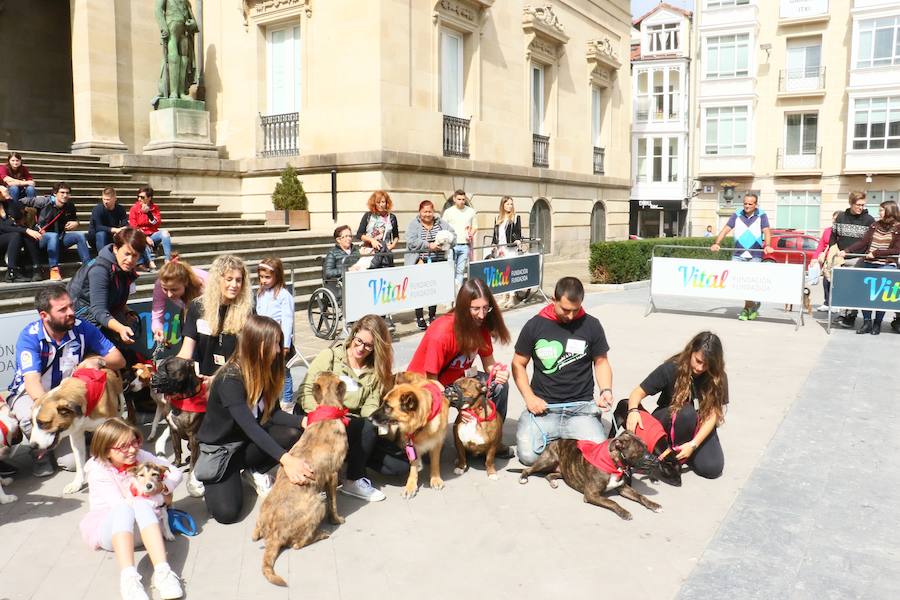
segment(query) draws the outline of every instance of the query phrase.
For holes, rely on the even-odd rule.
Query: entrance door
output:
[[[591,235],[590,239],[592,244],[598,242],[605,241],[606,235],[606,217],[605,208],[601,202],[596,202],[592,210],[591,219]]]
[[[533,206],[530,213],[529,227],[530,237],[535,238],[540,238],[542,242],[544,254],[550,254],[552,224],[551,223],[551,214],[549,206],[546,200],[542,198],[536,201]]]

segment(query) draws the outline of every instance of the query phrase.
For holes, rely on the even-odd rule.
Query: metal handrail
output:
[[[818,67],[804,67],[796,69],[783,69],[779,71],[779,92],[784,92],[788,93],[795,92],[806,92],[811,91],[824,90],[825,86],[826,66]],[[792,90],[787,88],[790,81],[804,80],[816,78],[816,87],[806,87]]]

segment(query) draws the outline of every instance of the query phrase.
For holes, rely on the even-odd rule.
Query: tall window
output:
[[[708,155],[743,155],[748,153],[748,109],[745,105],[737,107],[712,107],[706,109],[706,134],[704,152]]]
[[[653,138],[652,180],[654,182],[663,182],[663,138]]]
[[[678,119],[680,114],[680,69],[670,69],[667,71],[668,83],[668,119],[673,120]]]
[[[749,4],[749,0],[707,0],[706,5],[707,9],[715,8],[736,6]]]
[[[808,113],[804,114],[786,114],[785,154],[789,156],[804,155],[814,155],[817,151],[817,123],[818,117],[817,113]]]
[[[676,51],[679,47],[679,24],[673,23],[671,24],[664,24],[648,26],[648,52],[663,52]]]
[[[541,65],[533,64],[531,70],[531,103],[532,107],[531,114],[531,120],[532,132],[536,134],[543,134],[544,114],[544,67]]]
[[[638,183],[649,182],[655,183],[674,182],[679,180],[678,167],[678,154],[679,150],[677,137],[643,137],[637,139],[637,165],[635,179]]]
[[[267,29],[268,79],[268,114],[279,114],[299,112],[301,96],[301,67],[300,26],[295,25]]]
[[[852,149],[893,149],[900,148],[900,96],[889,97],[856,99],[854,105],[854,124]]]
[[[591,86],[591,104],[592,126],[592,143],[594,147],[601,147],[601,124],[602,120],[601,103],[601,92],[600,88],[596,86]]]
[[[647,167],[647,154],[648,138],[638,138],[638,154],[636,180],[638,182],[645,182],[648,180]]]
[[[463,74],[464,66],[463,57],[464,43],[462,34],[441,30],[441,53],[440,57],[441,81],[441,112],[446,115],[457,117],[463,117],[463,103],[464,91]]]
[[[677,182],[679,178],[678,169],[678,137],[670,137],[668,140],[668,182]]]
[[[649,113],[649,92],[648,83],[649,73],[645,70],[637,72],[637,86],[636,117],[636,122],[647,122]]]
[[[747,76],[749,72],[749,33],[711,37],[706,38],[707,54],[705,77],[710,78],[722,78]]]
[[[775,228],[790,228],[808,232],[819,231],[820,225],[821,191],[807,191],[786,191],[778,192],[777,199],[776,221]]]
[[[652,72],[653,74],[653,88],[652,101],[653,115],[652,120],[657,121],[663,121],[665,115],[664,111],[665,95],[664,79],[665,75],[665,70],[656,70]]]
[[[900,64],[900,16],[891,16],[860,21],[858,31],[858,51],[856,67],[861,68]]]

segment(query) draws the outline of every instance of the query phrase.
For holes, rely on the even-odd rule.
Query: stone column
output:
[[[75,141],[72,145],[72,152],[82,154],[107,154],[127,152],[128,148],[122,143],[119,133],[118,92],[115,12],[114,0],[70,0],[72,31],[72,63],[75,129]]]

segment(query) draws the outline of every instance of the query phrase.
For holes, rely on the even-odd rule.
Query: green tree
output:
[[[276,185],[272,198],[273,205],[276,210],[308,210],[308,200],[303,185],[298,176],[295,168],[288,164],[281,175],[281,180]]]

